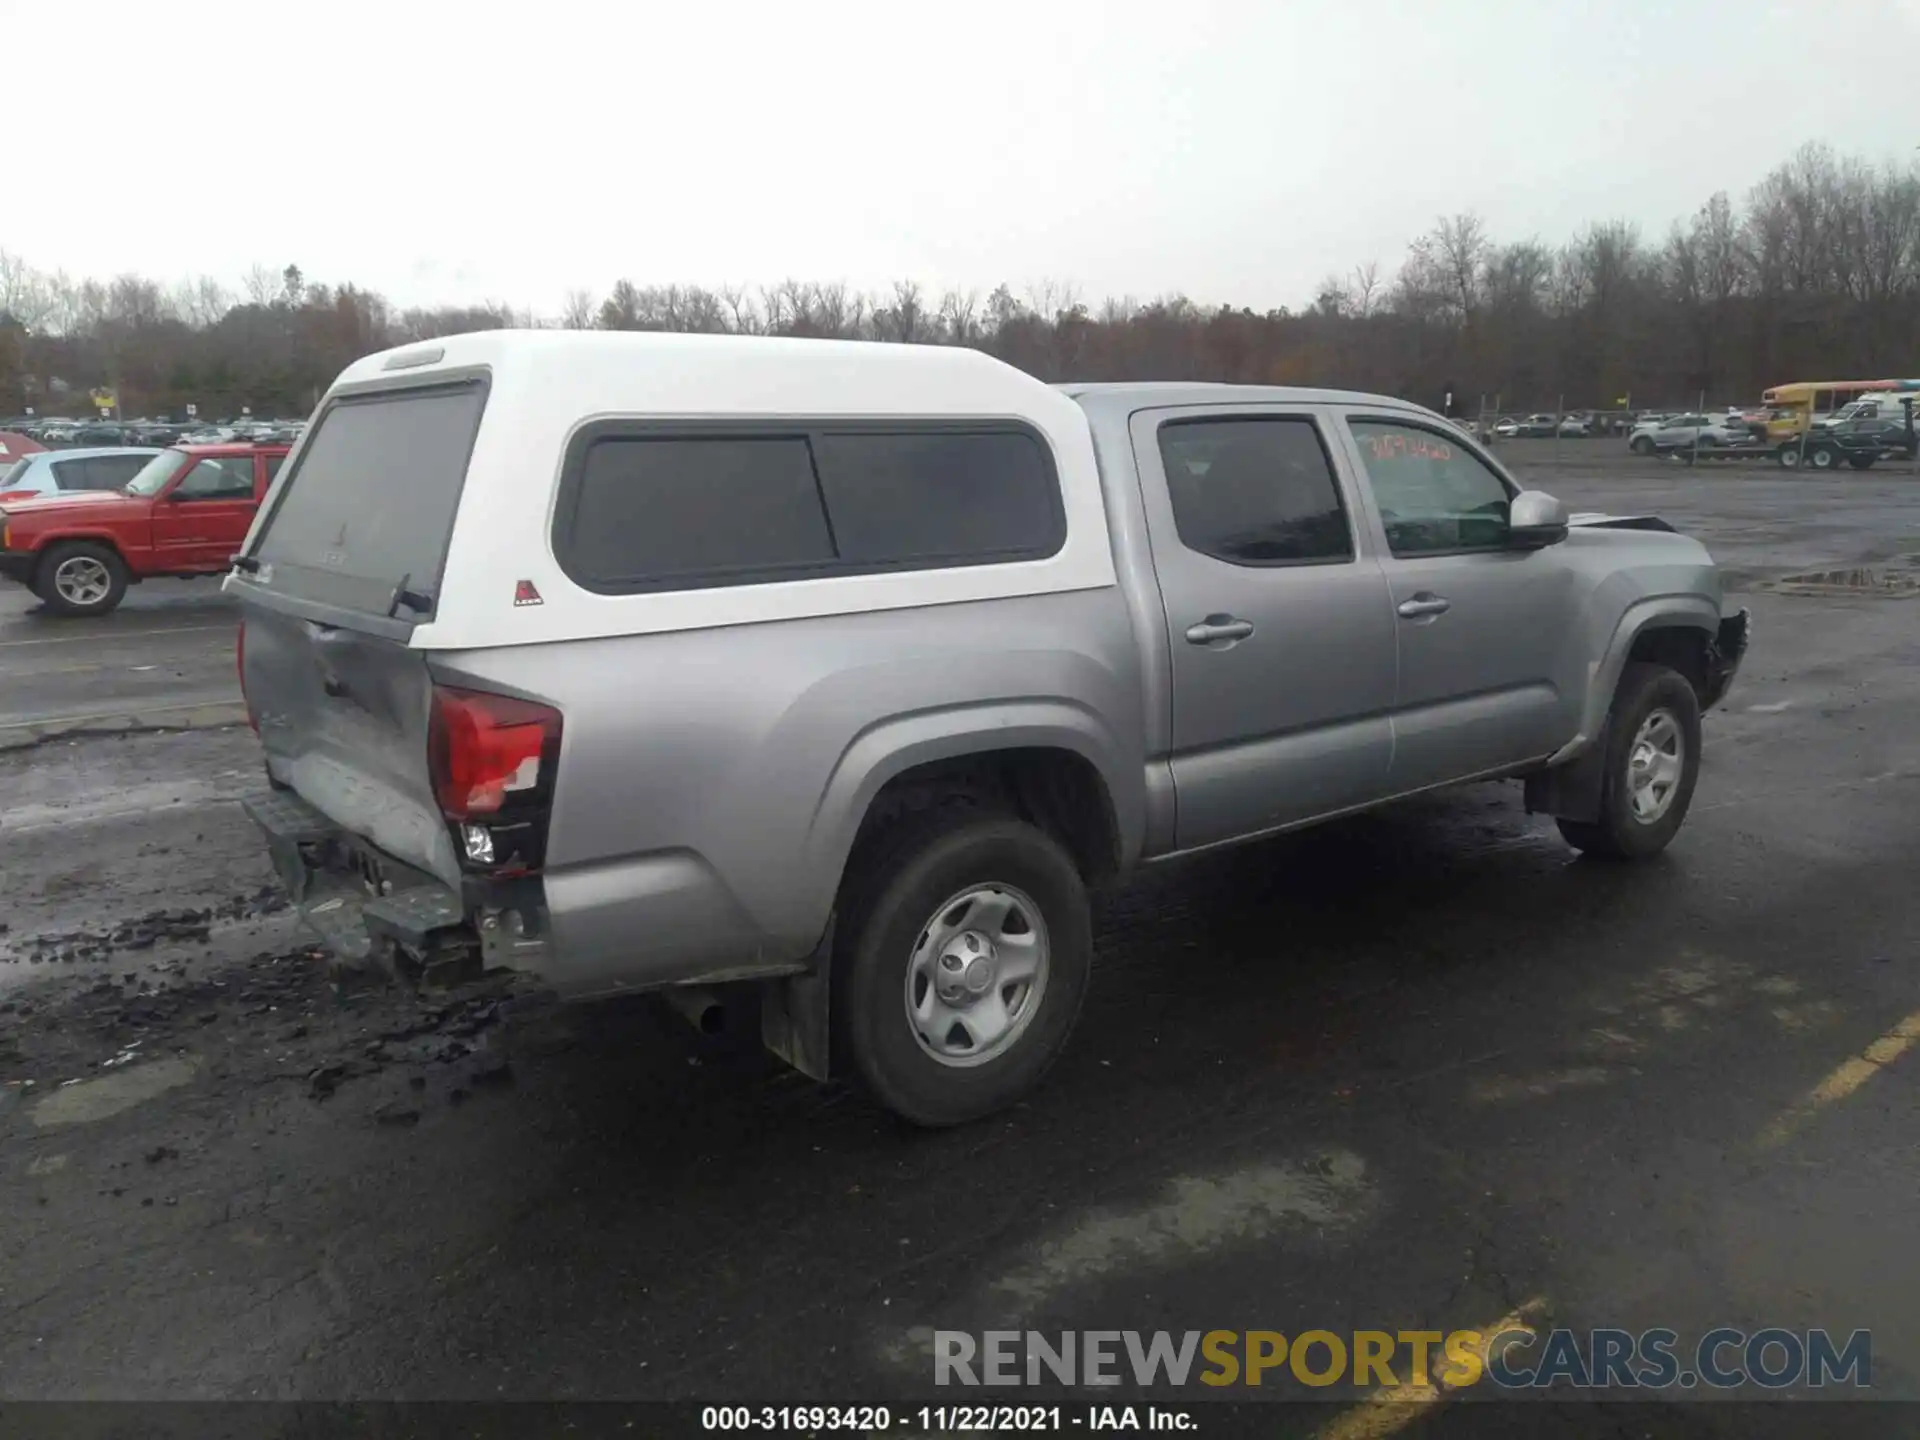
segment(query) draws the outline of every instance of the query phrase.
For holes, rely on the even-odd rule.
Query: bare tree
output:
[[[939,333],[949,343],[964,346],[974,346],[982,337],[982,327],[979,315],[979,299],[977,291],[962,291],[948,290],[941,298],[938,314]]]
[[[1378,262],[1370,260],[1354,267],[1350,281],[1346,288],[1348,314],[1359,319],[1366,319],[1374,313],[1382,294],[1382,285]]]
[[[242,287],[249,303],[261,307],[269,306],[281,292],[281,280],[269,267],[257,263],[250,267],[243,278]]]
[[[575,288],[567,290],[561,316],[561,324],[563,328],[578,330],[590,329],[594,326],[598,305],[592,291],[582,288]]]

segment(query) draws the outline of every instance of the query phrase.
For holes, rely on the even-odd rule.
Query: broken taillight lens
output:
[[[435,792],[444,815],[454,822],[543,808],[551,795],[562,727],[561,714],[552,707],[512,697],[438,686],[434,687],[430,747]]]

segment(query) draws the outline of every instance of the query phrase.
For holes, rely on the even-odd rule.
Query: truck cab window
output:
[[[1159,440],[1177,532],[1185,547],[1232,564],[1254,566],[1345,561],[1353,556],[1351,533],[1332,468],[1313,421],[1302,416],[1177,420],[1160,427]]]
[[[1379,508],[1390,549],[1397,556],[1497,547],[1505,542],[1511,494],[1500,477],[1464,447],[1438,433],[1416,426],[1358,419],[1350,424]]]

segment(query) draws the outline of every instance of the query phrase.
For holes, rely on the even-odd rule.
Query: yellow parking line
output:
[[[1757,1148],[1773,1148],[1788,1139],[1824,1107],[1846,1098],[1920,1041],[1920,1011],[1916,1011],[1900,1021],[1858,1055],[1842,1063],[1801,1100],[1786,1110],[1762,1131],[1756,1142]]]
[[[236,713],[244,720],[244,705],[240,700],[226,701],[210,700],[201,702],[166,706],[134,706],[126,710],[43,717],[0,723],[0,735],[13,731],[34,730],[49,726],[68,726],[99,722],[140,722],[151,716],[216,710],[223,714]]]
[[[90,643],[108,643],[114,641],[141,640],[149,637],[189,633],[210,633],[216,631],[234,631],[237,621],[233,624],[174,627],[139,631],[125,631],[100,628],[74,634],[21,640],[0,640],[0,649],[63,644]]]
[[[1374,1390],[1357,1406],[1340,1414],[1317,1434],[1317,1440],[1383,1440],[1426,1416],[1436,1406],[1450,1398],[1459,1388],[1436,1379],[1432,1383],[1395,1385]],[[1537,1296],[1488,1325],[1475,1327],[1482,1338],[1474,1350],[1484,1370],[1489,1342],[1501,1334],[1522,1331],[1530,1336],[1535,1333],[1530,1321],[1544,1310],[1544,1300]]]

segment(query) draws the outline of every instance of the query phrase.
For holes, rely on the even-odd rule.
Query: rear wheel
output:
[[[1091,967],[1091,920],[1085,887],[1071,858],[1054,838],[1022,820],[959,805],[903,822],[863,845],[843,889],[833,977],[837,1033],[862,1081],[882,1105],[914,1123],[932,1127],[958,1124],[1004,1109],[1030,1090],[1064,1047],[1083,1000]]]
[[[91,541],[68,541],[53,546],[39,567],[34,588],[52,614],[67,617],[82,617],[106,614],[116,608],[124,596],[129,577],[124,561],[111,547]]]
[[[1784,468],[1792,469],[1798,468],[1801,462],[1801,451],[1798,442],[1790,442],[1781,446],[1777,453],[1778,463]]]
[[[1868,470],[1875,464],[1877,457],[1870,455],[1859,455],[1849,457],[1849,464],[1857,470]]]
[[[1701,753],[1699,702],[1689,681],[1666,666],[1634,662],[1624,671],[1609,715],[1599,817],[1592,821],[1558,820],[1558,826],[1567,842],[1588,855],[1614,859],[1644,859],[1663,851],[1683,824],[1697,780]]]
[[[1807,453],[1807,460],[1816,469],[1826,470],[1834,468],[1839,458],[1838,453],[1830,446],[1823,445],[1810,448]]]

